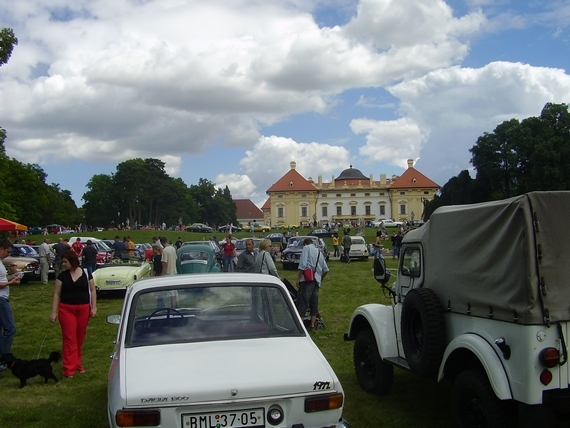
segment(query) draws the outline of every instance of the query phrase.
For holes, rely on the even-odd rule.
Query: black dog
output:
[[[49,378],[53,379],[56,383],[59,379],[53,373],[51,365],[52,362],[59,362],[61,359],[61,352],[55,351],[50,353],[49,358],[43,358],[31,360],[16,359],[12,353],[6,353],[0,357],[0,364],[4,364],[12,371],[13,375],[20,379],[20,388],[26,387],[26,380],[38,375],[43,376],[46,384]]]

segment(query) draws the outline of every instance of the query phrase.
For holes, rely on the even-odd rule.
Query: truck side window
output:
[[[414,277],[420,277],[421,269],[420,260],[421,262],[419,248],[406,248],[406,249],[402,256],[403,258],[401,266],[401,274],[405,276]]]

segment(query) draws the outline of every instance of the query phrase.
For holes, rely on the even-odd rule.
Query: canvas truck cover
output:
[[[525,324],[538,324],[570,320],[570,191],[554,191],[550,192],[534,192],[504,200],[478,204],[441,207],[435,211],[424,226],[405,235],[404,243],[418,242],[423,246],[424,287],[433,289],[444,307],[453,312]]]

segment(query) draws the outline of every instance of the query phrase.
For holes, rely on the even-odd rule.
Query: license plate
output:
[[[106,280],[106,285],[120,285],[121,283],[121,281],[119,280]]]
[[[219,412],[192,414],[186,414],[182,415],[182,426],[185,428],[261,428],[265,427],[264,416],[264,408],[254,408],[256,409],[239,410],[228,412]]]

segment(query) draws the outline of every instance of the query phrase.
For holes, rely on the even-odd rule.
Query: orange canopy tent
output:
[[[1,218],[0,219],[0,231],[25,231],[29,228],[27,226],[20,224],[16,222]]]

